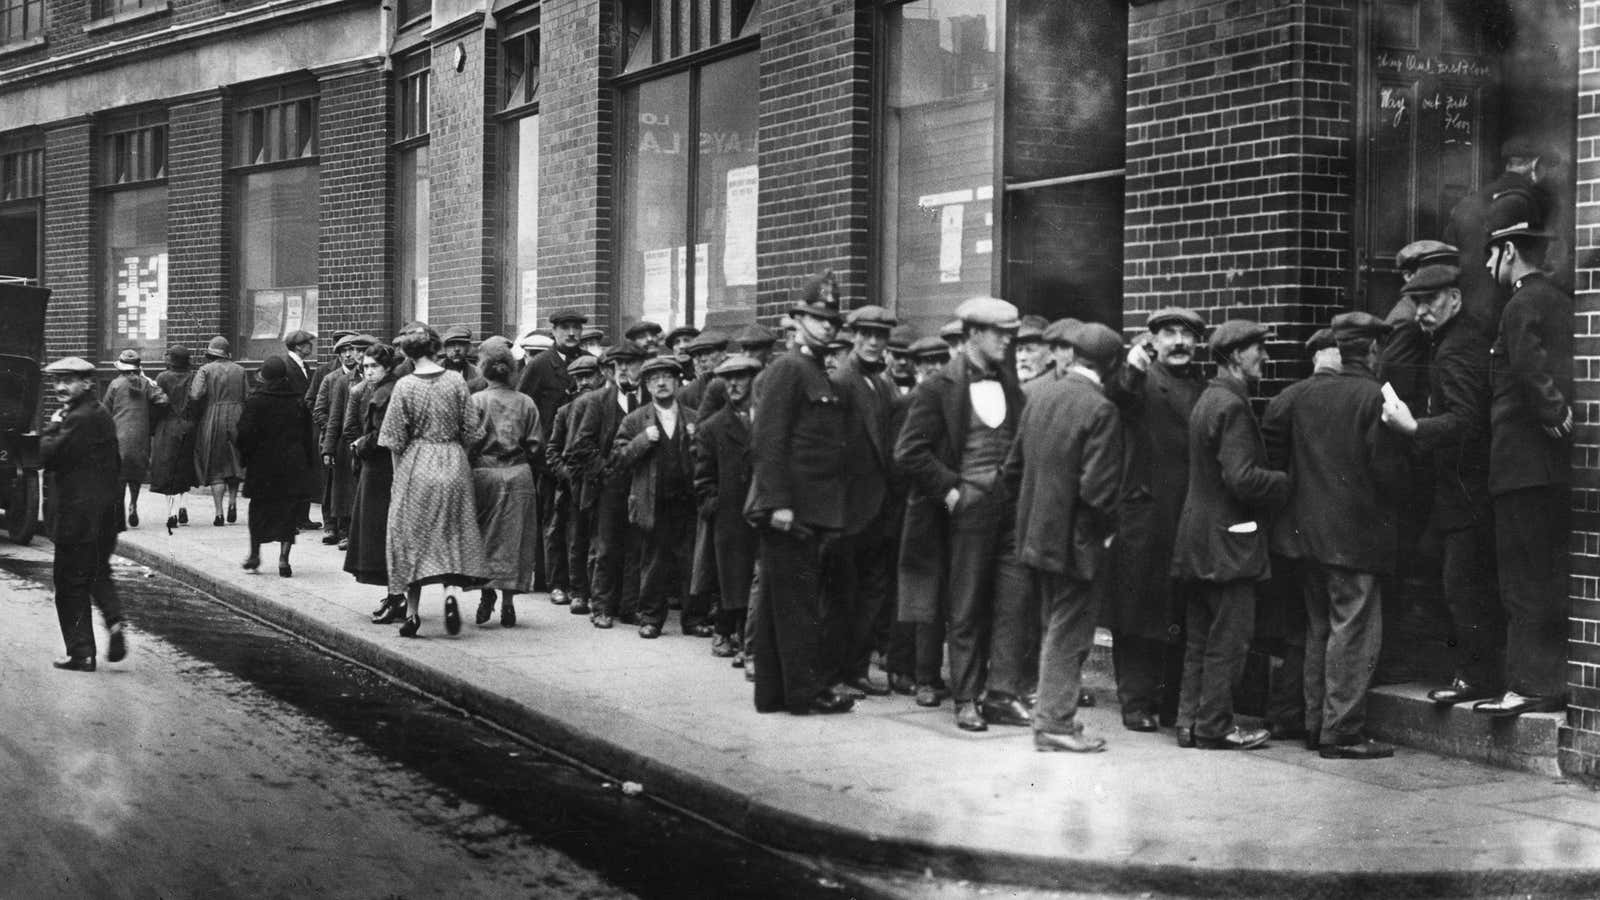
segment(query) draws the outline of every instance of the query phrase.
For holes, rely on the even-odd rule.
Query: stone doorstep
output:
[[[1536,713],[1501,720],[1472,712],[1470,703],[1443,707],[1428,701],[1426,694],[1432,685],[1417,682],[1376,687],[1368,693],[1367,732],[1379,739],[1436,753],[1553,778],[1560,778],[1557,754],[1560,727],[1565,723],[1565,713]]]

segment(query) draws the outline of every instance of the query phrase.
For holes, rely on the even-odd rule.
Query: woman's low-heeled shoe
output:
[[[420,628],[420,617],[416,616],[407,617],[399,630],[399,636],[407,638],[415,638]]]
[[[278,567],[278,574],[282,577],[292,577],[292,569],[289,563],[280,563]]]
[[[252,554],[245,559],[242,564],[243,569],[254,572],[259,569],[260,563],[260,559],[258,555]]]
[[[459,633],[461,626],[461,621],[457,598],[453,595],[449,595],[445,598],[444,615],[444,626],[447,634],[454,635]]]

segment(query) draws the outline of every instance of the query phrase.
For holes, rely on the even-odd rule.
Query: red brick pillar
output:
[[[319,73],[319,228],[318,253],[319,336],[323,353],[331,349],[331,333],[346,328],[389,339],[402,323],[394,322],[392,296],[392,259],[388,225],[392,218],[393,199],[389,182],[389,144],[393,110],[391,81],[380,60],[371,58]]]
[[[44,157],[45,224],[43,285],[53,290],[47,312],[46,359],[75,355],[98,361],[99,349],[93,346],[98,316],[94,306],[92,247],[93,208],[91,191],[92,151],[92,126],[87,119],[78,119],[46,131]]]
[[[198,366],[205,344],[215,335],[232,335],[237,303],[230,280],[234,198],[226,174],[229,161],[230,107],[226,96],[216,93],[173,105],[168,111],[168,334],[171,341],[189,347]]]

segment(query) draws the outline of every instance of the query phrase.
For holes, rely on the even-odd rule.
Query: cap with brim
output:
[[[1456,265],[1434,264],[1419,268],[1416,273],[1403,287],[1401,293],[1408,296],[1421,295],[1431,295],[1445,288],[1457,286],[1460,270]]]
[[[1337,344],[1330,328],[1322,328],[1315,332],[1306,342],[1307,351],[1314,354],[1326,349],[1335,348]]]
[[[961,337],[964,330],[963,323],[958,319],[948,322],[939,329],[939,337],[946,339]]]
[[[563,324],[575,323],[580,325],[587,324],[588,316],[582,310],[575,308],[565,308],[553,311],[549,317],[549,323],[553,326]]]
[[[567,372],[574,376],[582,376],[592,374],[599,368],[599,361],[592,355],[586,353],[580,355],[567,365]]]
[[[1503,160],[1514,157],[1526,159],[1537,157],[1550,158],[1557,156],[1551,147],[1542,141],[1530,135],[1513,135],[1505,140],[1501,146],[1501,156]]]
[[[714,330],[708,330],[699,334],[680,349],[691,356],[702,353],[722,351],[727,348],[729,341],[724,333]]]
[[[858,331],[864,329],[880,329],[884,331],[892,331],[899,321],[883,307],[875,305],[867,305],[851,310],[847,315],[845,321],[846,327]]]
[[[984,296],[971,298],[961,303],[955,311],[956,319],[967,325],[1005,330],[1016,330],[1021,326],[1020,317],[1016,306],[1007,301],[997,298]]]
[[[1146,322],[1147,329],[1154,334],[1170,324],[1186,328],[1198,339],[1204,336],[1206,328],[1205,320],[1198,314],[1191,310],[1179,307],[1166,307],[1152,312]]]
[[[1389,334],[1393,329],[1390,324],[1369,313],[1362,311],[1341,313],[1334,317],[1331,323],[1331,329],[1334,339],[1338,344],[1359,343],[1381,338]]]
[[[586,327],[581,334],[580,341],[585,342],[597,340],[603,342],[606,340],[606,331],[597,327]]]
[[[1044,332],[1048,325],[1048,321],[1041,316],[1031,314],[1022,317],[1015,340],[1016,344],[1039,343],[1044,341]]]
[[[909,353],[913,359],[919,361],[931,361],[937,358],[948,359],[951,352],[947,343],[942,338],[930,336],[918,339],[910,345]]]
[[[141,359],[138,351],[131,349],[126,349],[119,354],[118,360],[114,363],[116,369],[123,371],[131,371],[139,368],[141,364]]]
[[[441,344],[458,343],[471,343],[473,339],[471,330],[463,326],[458,325],[448,328],[441,337]]]
[[[1459,265],[1459,248],[1437,240],[1419,240],[1406,245],[1397,252],[1395,260],[1396,266],[1403,271],[1417,271],[1423,267],[1436,264]]]
[[[736,354],[719,363],[712,373],[718,376],[725,376],[743,374],[755,374],[763,368],[762,363],[754,357],[744,354]]]
[[[332,332],[332,337],[335,342],[346,336],[351,336],[357,334],[358,332],[348,329],[340,329]]]
[[[888,342],[888,350],[905,353],[917,338],[916,330],[910,326],[902,324],[896,326],[891,330]]]
[[[1070,334],[1082,324],[1079,319],[1068,317],[1050,323],[1044,330],[1042,336],[1046,343],[1055,346],[1071,346]]]
[[[1077,357],[1086,360],[1102,370],[1110,370],[1123,354],[1123,344],[1121,336],[1115,331],[1102,323],[1081,323],[1069,332],[1069,344],[1075,349]]]
[[[94,364],[75,356],[69,356],[48,364],[43,370],[46,374],[66,376],[85,376],[92,375],[96,368]]]
[[[285,347],[292,347],[307,343],[314,343],[316,339],[315,335],[307,331],[297,329],[286,336],[283,343]]]
[[[230,359],[230,344],[226,339],[220,336],[216,336],[209,340],[205,353],[207,356],[220,359]]]
[[[648,354],[642,347],[630,341],[624,341],[605,350],[601,357],[601,362],[604,364],[629,362],[644,359]]]
[[[851,349],[853,345],[851,342],[840,339],[833,339],[825,343],[825,351],[830,354],[841,351]]]
[[[363,349],[377,343],[377,339],[373,335],[361,334],[348,334],[338,339],[334,346],[334,351],[340,351],[348,347]]]
[[[743,348],[770,346],[776,343],[779,337],[778,333],[768,327],[758,324],[750,324],[736,334],[733,340]]]
[[[656,373],[669,373],[681,379],[683,373],[680,364],[673,358],[669,356],[658,356],[647,360],[641,370],[641,378],[647,378]]]
[[[186,346],[174,344],[169,346],[166,350],[166,355],[174,359],[187,363],[191,357],[191,350]]]
[[[664,338],[664,342],[670,344],[682,339],[692,339],[696,337],[701,333],[699,329],[689,325],[680,325],[667,332]]]
[[[662,326],[657,323],[647,320],[641,320],[634,323],[627,328],[624,335],[628,340],[633,341],[646,334],[659,334],[663,331]]]
[[[1266,340],[1271,336],[1271,331],[1266,326],[1250,320],[1234,319],[1223,323],[1213,331],[1208,345],[1213,357],[1221,356],[1237,348]]]

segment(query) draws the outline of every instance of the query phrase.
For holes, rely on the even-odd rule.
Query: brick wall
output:
[[[1600,449],[1600,284],[1600,0],[1586,0],[1582,3],[1579,54],[1580,81],[1576,157],[1577,168],[1575,266],[1575,388],[1574,413],[1578,426],[1574,456],[1571,609],[1568,659],[1570,702],[1566,726],[1559,734],[1558,760],[1562,771],[1593,782],[1600,781]]]
[[[93,302],[91,175],[92,167],[92,129],[89,122],[81,119],[46,131],[44,228],[45,234],[43,285],[53,290],[47,311],[46,358],[51,360],[66,356],[81,356],[97,362],[92,344],[97,322]]]
[[[789,292],[822,268],[833,268],[846,309],[868,302],[871,143],[871,7],[865,0],[769,0],[764,4],[760,53],[758,259],[758,315],[768,322],[784,311]]]
[[[607,86],[621,39],[612,18],[612,4],[603,0],[547,0],[541,7],[541,73],[538,253],[538,294],[541,311],[573,306],[589,311],[591,321],[617,337],[616,323],[611,322],[611,268],[615,110],[612,90]]]
[[[392,82],[378,60],[370,60],[321,75],[319,121],[319,349],[324,354],[331,351],[333,331],[346,328],[388,339],[398,328],[392,302],[392,248],[387,225],[392,218],[393,196],[390,186],[388,141],[392,131]]]
[[[168,340],[190,347],[197,365],[206,343],[215,335],[232,335],[236,306],[229,277],[233,200],[224,175],[228,158],[229,102],[221,93],[170,106],[168,113]]]
[[[434,37],[429,85],[429,169],[430,175],[429,324],[439,329],[459,323],[473,329],[476,338],[487,333],[498,297],[498,278],[489,182],[495,167],[494,125],[488,119],[496,52],[492,31],[485,31],[479,24],[462,31],[454,29]],[[457,44],[466,48],[465,65],[458,73],[452,64]]]
[[[1344,295],[1351,264],[1351,135],[1356,24],[1355,0],[1160,0],[1129,8],[1125,249],[1125,325],[1137,329],[1147,312],[1170,303],[1194,308],[1214,324],[1233,317],[1250,317],[1274,326],[1281,340],[1298,342],[1348,303]],[[1267,379],[1280,385],[1304,372],[1303,350],[1280,352]]]

